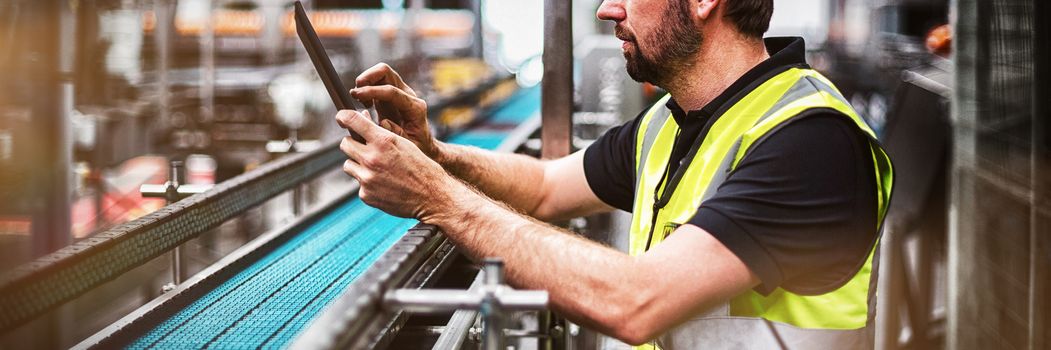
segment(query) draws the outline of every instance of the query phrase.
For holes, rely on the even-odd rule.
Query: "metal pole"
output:
[[[484,38],[483,25],[482,4],[482,0],[468,0],[470,8],[474,14],[474,25],[472,29],[472,38],[473,42],[472,47],[472,56],[481,59],[484,55]]]
[[[541,156],[545,159],[557,159],[572,153],[573,121],[573,104],[574,90],[572,16],[572,1],[544,0],[544,29],[545,35],[543,59],[544,73],[542,83],[542,101]],[[553,318],[549,310],[541,310],[538,316],[538,332],[549,335],[552,331]],[[537,339],[540,349],[552,349],[554,341],[549,337]]]
[[[503,333],[504,328],[503,321],[504,313],[497,296],[492,293],[487,293],[482,302],[480,312],[483,318],[484,327],[483,330],[483,345],[486,350],[494,350],[505,349]],[[503,262],[498,259],[489,258],[484,260],[483,271],[483,286],[494,289],[499,288],[503,281]]]
[[[157,0],[154,11],[155,17],[155,25],[154,30],[155,42],[155,46],[157,53],[157,67],[155,68],[157,83],[158,116],[161,123],[154,124],[159,127],[166,127],[170,125],[169,114],[170,103],[168,70],[170,65],[171,47],[170,43],[171,39],[171,32],[173,24],[174,6],[170,0]]]
[[[1034,11],[1031,18],[1033,28],[1033,80],[1034,86],[1033,93],[1032,140],[1030,185],[1031,189],[1030,218],[1030,273],[1029,278],[1031,282],[1029,294],[1029,336],[1028,349],[1044,349],[1051,346],[1051,336],[1042,330],[1050,329],[1051,315],[1040,310],[1051,310],[1047,296],[1051,294],[1051,285],[1048,281],[1051,276],[1047,269],[1049,263],[1047,257],[1051,256],[1051,241],[1046,233],[1051,218],[1044,214],[1051,205],[1051,183],[1048,179],[1047,168],[1051,153],[1051,139],[1051,128],[1046,120],[1051,113],[1046,97],[1051,91],[1048,81],[1051,77],[1051,49],[1051,26],[1039,19],[1051,14],[1051,8],[1046,1],[1033,0]]]
[[[210,0],[208,10],[202,31],[200,35],[200,53],[201,67],[202,71],[199,91],[201,120],[212,121],[214,115],[216,62],[215,53],[215,28],[214,5]]]
[[[304,198],[306,183],[302,183],[294,186],[292,190],[292,206],[293,216],[296,217],[300,216],[304,211]],[[289,136],[288,140],[289,146],[288,153],[290,154],[298,152],[298,129],[291,129],[289,132]]]
[[[178,285],[183,282],[183,257],[182,250],[184,246],[180,245],[175,249],[171,249],[171,286],[165,286],[165,292]]]
[[[556,159],[566,156],[572,152],[573,123],[573,99],[574,95],[573,66],[572,2],[559,0],[544,0],[544,39],[542,96],[541,156],[545,159]],[[551,334],[553,319],[550,311],[541,310],[538,316],[538,332],[545,334]],[[538,344],[541,349],[551,349],[554,342],[549,338],[538,338]]]
[[[542,123],[541,132],[542,148],[541,152],[544,159],[554,159],[568,155],[572,149],[573,78],[572,33],[572,1],[556,0],[545,0],[544,28],[545,35],[543,59],[544,71],[542,86]]]
[[[305,184],[300,184],[295,186],[292,191],[292,205],[293,216],[296,217],[300,216],[304,211],[304,188]]]
[[[277,65],[279,64],[283,40],[284,39],[281,26],[284,10],[278,2],[264,2],[262,5],[262,13],[265,19],[265,25],[263,35],[263,43],[265,51],[265,65]],[[296,51],[297,57],[302,52]]]
[[[478,316],[478,311],[471,309],[463,309],[455,311],[445,326],[441,335],[440,335],[431,350],[444,350],[463,349],[465,343]],[[483,273],[478,273],[468,290],[476,292],[482,288],[483,280]]]
[[[42,256],[69,244],[71,227],[72,147],[70,122],[73,100],[72,70],[74,50],[73,37],[73,16],[68,2],[49,1],[36,5],[36,10],[31,10],[29,16],[37,16],[35,20],[30,17],[25,23],[39,22],[31,25],[42,38],[29,46],[34,51],[23,56],[32,58],[28,65],[36,82],[27,85],[39,93],[31,103],[33,119],[38,121],[34,132],[41,136],[41,172],[35,187],[40,199],[34,206],[31,229],[33,256]]]
[[[538,349],[543,350],[552,350],[554,342],[553,339],[555,334],[552,334],[554,318],[552,312],[549,310],[538,310],[537,328],[539,334],[546,334],[551,336],[543,337],[537,339],[538,344],[537,345]]]
[[[179,199],[178,187],[180,186],[180,172],[182,165],[182,161],[171,161],[169,169],[169,182],[166,189],[166,200],[168,205],[177,202]],[[182,268],[181,255],[183,246],[179,245],[170,252],[171,258],[172,284],[172,288],[182,282]]]
[[[980,84],[975,66],[983,62],[981,52],[984,41],[979,39],[981,22],[990,20],[979,11],[979,0],[956,0],[953,5],[956,15],[953,24],[953,38],[952,61],[957,63],[954,68],[954,88],[952,100],[953,132],[952,158],[949,172],[950,188],[947,251],[947,280],[945,349],[958,349],[968,346],[965,339],[971,339],[965,330],[974,325],[968,323],[966,308],[970,308],[975,302],[967,299],[969,288],[982,288],[986,287],[968,285],[973,266],[975,226],[970,222],[978,212],[975,198],[973,178],[967,174],[973,174],[977,160],[976,153],[976,133],[973,126],[978,124],[973,111],[977,110],[978,90],[985,84]]]

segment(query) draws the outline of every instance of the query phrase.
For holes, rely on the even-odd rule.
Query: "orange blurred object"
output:
[[[939,56],[946,57],[950,55],[952,47],[952,38],[951,25],[946,24],[933,28],[928,34],[926,40],[926,46],[929,52]]]
[[[461,12],[437,10],[433,12],[421,13],[417,20],[416,25],[417,34],[424,37],[461,36],[469,34],[473,28],[474,25],[472,17],[466,13]]]
[[[323,37],[350,37],[356,35],[365,26],[365,21],[359,14],[349,11],[315,11],[308,14],[318,36]],[[294,36],[296,32],[293,12],[290,11],[285,14],[282,23],[283,30],[286,36]]]
[[[213,20],[215,34],[221,36],[257,36],[261,33],[265,20],[258,12],[243,10],[219,10],[214,13],[212,20]],[[184,36],[191,36],[200,35],[203,31],[205,22],[201,20],[190,20],[179,18],[175,18],[175,26],[178,33]]]
[[[218,36],[259,36],[266,21],[261,15],[253,11],[245,10],[217,10],[213,15],[214,33]],[[187,19],[176,17],[174,21],[176,33],[183,36],[198,36],[203,31],[206,20],[196,19]],[[155,29],[157,20],[156,15],[153,11],[148,10],[143,13],[143,29],[147,34]]]
[[[326,10],[310,12],[309,17],[320,37],[354,37],[371,24],[386,39],[393,38],[402,26],[403,13],[373,10]],[[461,11],[433,10],[419,13],[415,20],[415,30],[417,35],[426,38],[460,36],[469,35],[473,27],[473,18],[467,13]],[[212,17],[215,35],[220,36],[260,36],[266,21],[259,12],[248,10],[216,10]],[[203,32],[205,21],[198,19],[175,18],[175,29],[180,36],[196,36]],[[290,37],[295,36],[295,27],[293,13],[289,11],[281,17],[280,24],[285,35]],[[142,24],[144,32],[152,32],[156,27],[157,18],[153,11],[148,10],[143,13]]]

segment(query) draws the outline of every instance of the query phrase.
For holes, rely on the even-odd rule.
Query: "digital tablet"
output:
[[[368,110],[364,105],[351,97],[348,90],[342,83],[310,21],[301,2],[296,0],[294,14],[297,33],[307,52],[317,72],[325,86],[333,102],[338,110],[351,109],[363,112]],[[364,141],[361,137],[352,131],[348,130],[357,141]],[[370,118],[378,118],[374,111],[370,111]]]

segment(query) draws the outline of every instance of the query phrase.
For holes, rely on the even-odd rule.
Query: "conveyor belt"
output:
[[[131,348],[243,347],[280,346],[290,340],[317,311],[340,292],[399,237],[395,232],[404,232],[416,223],[412,221],[393,217],[366,206],[359,200],[353,200],[337,209],[282,246],[175,315],[132,344]]]
[[[140,349],[155,348],[284,348],[327,305],[381,256],[417,221],[390,216],[365,205],[358,199],[352,199],[317,219],[300,233],[155,327],[130,344],[130,348]],[[521,91],[491,116],[491,121],[506,125],[520,123],[539,111],[539,88]],[[482,128],[453,136],[450,141],[494,150],[508,136],[510,128]]]

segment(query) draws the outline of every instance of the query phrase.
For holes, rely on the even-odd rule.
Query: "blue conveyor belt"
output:
[[[541,97],[541,90],[538,86],[519,90],[502,106],[491,115],[487,121],[492,124],[510,124],[515,125],[520,124],[530,117],[539,112]]]
[[[416,220],[393,217],[354,199],[340,205],[312,223],[308,228],[154,328],[130,345],[133,349],[162,348],[281,348],[287,346],[295,336],[350,284],[370,266],[410,228],[416,224]],[[539,88],[522,90],[492,116],[491,122],[516,124],[539,112]],[[479,130],[463,132],[450,138],[450,142],[495,149],[507,135],[507,131]]]

